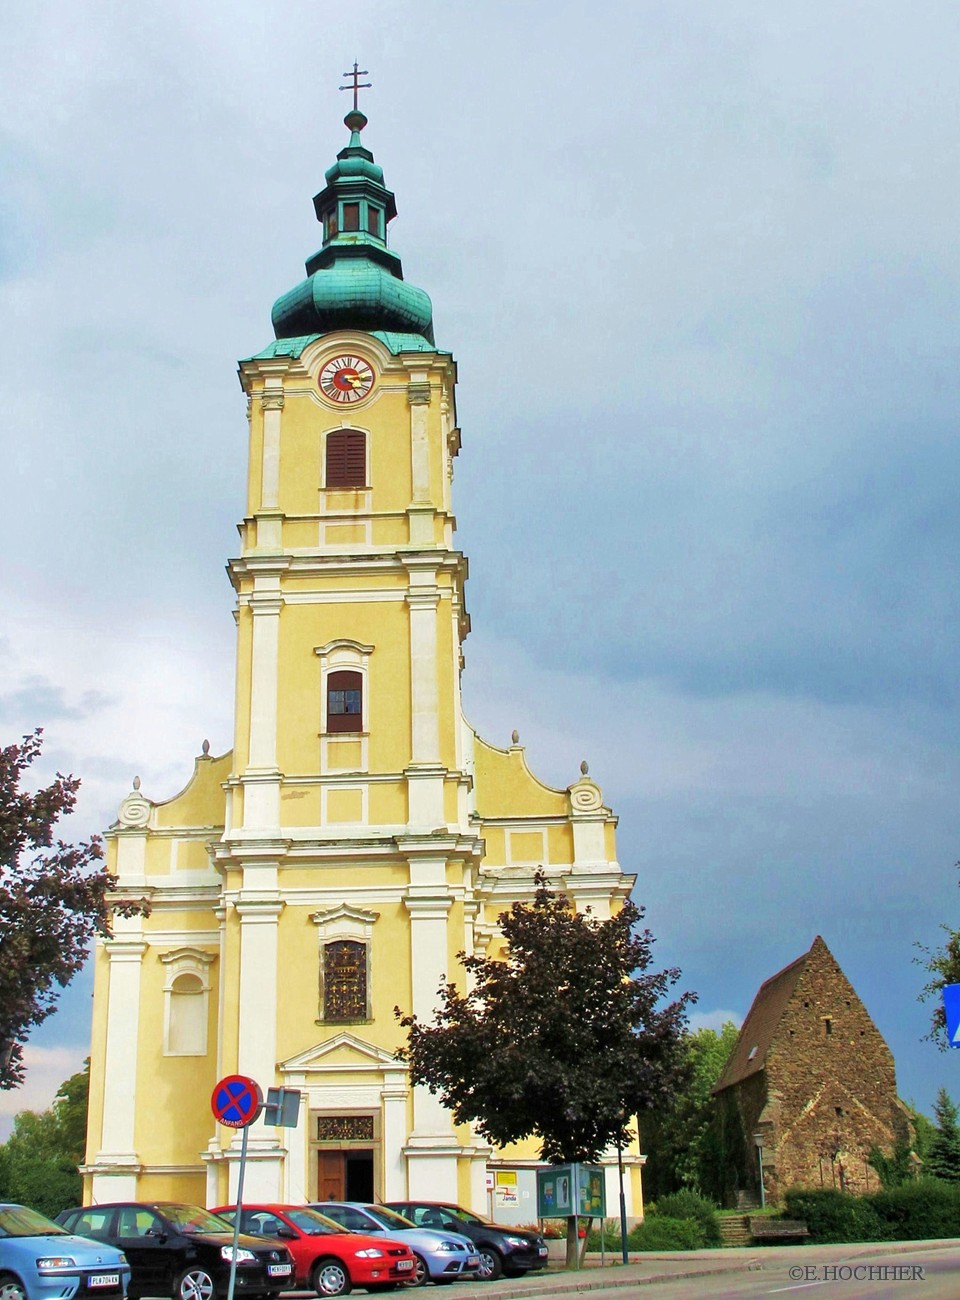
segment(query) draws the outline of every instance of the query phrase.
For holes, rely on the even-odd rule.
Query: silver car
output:
[[[406,1286],[423,1286],[428,1280],[440,1283],[451,1282],[458,1278],[477,1277],[480,1267],[480,1258],[475,1244],[463,1235],[443,1229],[431,1229],[418,1227],[400,1214],[384,1206],[364,1203],[327,1201],[312,1203],[313,1207],[348,1229],[371,1234],[382,1233],[406,1242],[414,1253],[416,1265],[416,1275]]]

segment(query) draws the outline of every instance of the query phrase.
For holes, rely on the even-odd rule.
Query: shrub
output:
[[[860,1198],[832,1189],[792,1189],[786,1193],[784,1200],[785,1209],[783,1218],[803,1220],[807,1225],[813,1242],[848,1242],[890,1240],[890,1233],[868,1198]]]
[[[722,1240],[716,1205],[688,1189],[658,1199],[653,1213],[671,1218],[695,1221],[699,1226],[704,1245],[709,1246],[720,1245]]]
[[[656,1252],[665,1251],[696,1250],[705,1244],[699,1223],[691,1219],[678,1219],[658,1213],[649,1215],[628,1234],[628,1246],[631,1250]]]
[[[960,1236],[960,1186],[931,1178],[924,1178],[919,1180],[873,1194],[866,1198],[884,1226],[886,1237],[897,1240],[907,1240],[949,1238]]]
[[[602,1244],[604,1249],[611,1251],[620,1251],[621,1245],[620,1220],[612,1218],[606,1218],[603,1222]],[[586,1250],[591,1251],[599,1251],[601,1247],[601,1232],[599,1227],[594,1226],[595,1221],[591,1221],[588,1233]]]

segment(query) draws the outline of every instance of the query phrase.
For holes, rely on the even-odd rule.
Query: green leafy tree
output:
[[[914,957],[914,962],[924,968],[931,977],[920,993],[918,1000],[923,1001],[934,1000],[930,1030],[924,1037],[936,1043],[940,1050],[947,1050],[949,1046],[946,1030],[946,1020],[942,997],[943,986],[960,982],[960,931],[950,929],[946,924],[941,927],[947,939],[939,949],[933,949],[921,943],[914,944],[923,956]]]
[[[84,965],[94,934],[109,935],[110,893],[117,881],[102,865],[103,847],[97,837],[73,847],[53,838],[57,822],[74,808],[80,780],[58,773],[53,784],[32,794],[20,789],[22,777],[41,752],[41,732],[37,730],[17,744],[0,749],[0,1088],[11,1088],[23,1081],[24,1071],[20,1044],[32,1028],[54,1012],[59,994]],[[124,915],[143,910],[137,902],[112,905]]]
[[[728,1020],[718,1032],[706,1027],[684,1036],[683,1045],[689,1063],[689,1082],[670,1102],[667,1107],[656,1111],[642,1125],[643,1146],[649,1158],[644,1175],[647,1196],[655,1200],[681,1190],[691,1190],[721,1201],[723,1153],[722,1131],[718,1123],[712,1089],[717,1082],[737,1040],[738,1029]]]
[[[685,1085],[687,1065],[681,1039],[691,993],[661,1005],[680,976],[678,970],[651,971],[653,936],[637,929],[643,911],[629,902],[606,922],[573,910],[568,900],[550,889],[538,871],[533,902],[515,904],[498,918],[506,948],[502,959],[458,955],[470,988],[464,995],[452,981],[440,987],[440,1006],[431,1025],[395,1011],[409,1039],[398,1055],[409,1062],[412,1082],[438,1093],[457,1123],[473,1123],[481,1135],[500,1147],[534,1135],[540,1141],[542,1157],[551,1163],[594,1162],[609,1145],[630,1141],[630,1116],[663,1106],[676,1089]],[[576,1220],[568,1223],[568,1259],[576,1256]]]
[[[941,1088],[933,1105],[937,1129],[927,1153],[925,1163],[925,1174],[951,1182],[960,1182],[960,1133],[957,1108],[945,1089]]]
[[[77,1167],[84,1157],[89,1076],[89,1059],[83,1069],[62,1084],[50,1109],[42,1112],[22,1111],[15,1117],[13,1133],[0,1150],[0,1198],[28,1205],[53,1218],[63,1209],[81,1203],[82,1181]]]

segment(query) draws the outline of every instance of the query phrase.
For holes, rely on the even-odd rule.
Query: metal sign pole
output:
[[[243,1188],[249,1125],[243,1127],[235,1214],[232,1257],[231,1262],[227,1300],[234,1300],[236,1274],[242,1207]]]

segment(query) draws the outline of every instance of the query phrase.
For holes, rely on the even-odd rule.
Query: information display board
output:
[[[549,1166],[537,1171],[537,1212],[539,1218],[579,1216],[596,1218],[606,1216],[604,1171],[601,1166],[582,1164]]]

